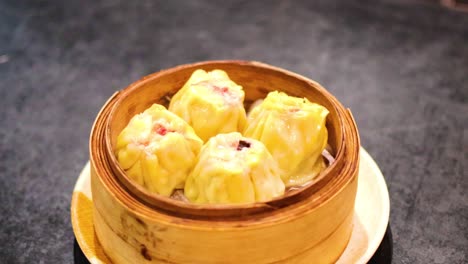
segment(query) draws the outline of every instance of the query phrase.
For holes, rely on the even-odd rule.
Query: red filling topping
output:
[[[154,131],[158,134],[162,136],[163,136],[170,132],[176,132],[173,130],[167,129],[167,128],[160,124],[156,124],[153,128]]]
[[[223,87],[213,86],[214,91],[220,93],[224,95],[225,94],[229,92],[229,91],[228,87]]]

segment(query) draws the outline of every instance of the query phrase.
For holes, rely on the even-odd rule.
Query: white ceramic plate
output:
[[[376,251],[384,236],[387,226],[389,218],[389,197],[387,187],[383,175],[375,162],[365,149],[361,148],[361,156],[357,195],[355,205],[355,209],[353,233],[347,246],[337,263],[367,263]],[[71,216],[72,224],[76,239],[84,254],[92,264],[110,263],[99,243],[95,235],[92,213],[92,196],[90,186],[90,166],[88,162],[82,171],[76,183],[73,194],[71,208]]]

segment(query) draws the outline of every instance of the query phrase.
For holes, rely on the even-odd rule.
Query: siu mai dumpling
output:
[[[220,133],[226,133],[238,131],[242,131],[245,125],[246,119],[246,114],[243,106],[244,94],[242,87],[233,82],[225,72],[221,70],[214,70],[209,72],[199,69],[194,72],[190,78],[185,84],[172,98],[170,103],[169,110],[181,117],[190,125],[191,125],[199,137],[205,142],[211,137]]]
[[[328,136],[325,124],[327,116],[329,112],[325,107],[315,103],[311,103],[308,99],[289,96],[282,92],[273,91],[269,93],[265,99],[257,106],[252,109],[248,116],[246,128],[244,131],[244,136],[256,139],[260,141],[265,145],[279,165],[282,171],[281,176],[286,186],[300,185],[314,178],[326,166],[321,154],[327,144]]]
[[[198,137],[190,126],[182,119],[169,111],[162,105],[154,104],[142,113],[133,117],[117,138],[116,153],[119,164],[126,172],[130,178],[151,192],[160,194],[169,197],[175,188],[183,188],[187,177],[196,162],[196,158],[203,144],[202,140]]]
[[[212,204],[219,203],[225,204],[234,203],[250,203],[258,201],[267,201],[284,194],[285,188],[284,184],[281,179],[279,170],[276,163],[271,155],[262,143],[256,140],[243,137],[239,132],[232,132],[234,133],[220,134],[212,138],[203,146],[199,155],[199,159],[192,172],[187,179],[185,187],[185,196],[191,201],[197,203],[208,203]]]

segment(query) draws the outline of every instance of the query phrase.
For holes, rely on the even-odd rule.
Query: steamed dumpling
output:
[[[249,203],[257,201],[267,201],[284,194],[285,188],[284,184],[281,179],[279,170],[276,163],[271,155],[262,143],[256,140],[243,137],[240,133],[234,132],[233,133],[221,134],[211,138],[203,147],[200,153],[198,162],[189,176],[185,186],[185,196],[191,201],[197,203]]]
[[[191,125],[199,137],[205,142],[211,137],[220,133],[225,133],[238,131],[242,131],[245,125],[246,119],[246,114],[243,106],[244,94],[242,87],[233,82],[225,72],[221,70],[214,70],[209,72],[199,69],[194,72],[190,78],[185,84],[172,98],[168,109],[181,117]]]
[[[203,144],[202,140],[198,137],[190,126],[182,119],[169,111],[163,105],[153,104],[150,108],[132,118],[129,123],[122,131],[117,138],[116,153],[120,166],[124,169],[129,177],[151,192],[160,194],[169,197],[175,188],[183,188],[187,177],[196,162],[196,158]]]
[[[312,103],[305,98],[300,98],[289,96],[282,92],[275,91],[269,93],[265,99],[257,106],[252,109],[248,116],[247,126],[244,131],[244,136],[256,139],[260,141],[265,145],[279,165],[282,171],[281,176],[286,186],[300,185],[312,179],[319,174],[321,170],[325,168],[325,164],[321,154],[326,146],[328,138],[328,134],[325,124],[327,116],[329,112],[326,108],[316,103]]]

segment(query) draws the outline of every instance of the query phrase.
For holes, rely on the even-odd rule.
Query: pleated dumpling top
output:
[[[227,74],[227,73],[221,70],[214,70],[209,72],[199,69],[192,74],[190,78],[184,85],[172,98],[168,109],[182,118],[190,125],[191,125],[199,137],[205,142],[211,137],[220,133],[239,132],[243,130],[246,120],[246,113],[243,104],[245,94],[241,86],[232,81]]]
[[[329,112],[325,107],[315,103],[311,103],[308,99],[289,96],[282,92],[275,91],[269,93],[265,99],[251,110],[248,115],[247,124],[244,132],[244,136],[258,140],[262,142],[270,152],[279,165],[282,171],[281,176],[286,186],[301,185],[312,179],[317,175],[325,168],[325,164],[321,154],[326,146],[328,138],[328,134],[326,126],[326,118]]]
[[[220,134],[211,138],[203,147],[200,153],[198,162],[189,176],[186,183],[185,190],[185,195],[191,202],[216,204],[247,203],[259,201],[267,201],[284,194],[285,188],[280,176],[278,166],[271,155],[262,143],[256,140],[243,137],[240,133],[235,132],[226,134]]]
[[[175,188],[183,188],[187,177],[196,162],[196,158],[203,144],[202,140],[197,136],[192,128],[182,119],[169,111],[163,105],[153,104],[150,108],[132,118],[126,127],[122,130],[117,139],[116,152],[117,158],[120,165],[126,172],[129,177],[151,192],[160,194],[166,196],[170,196]]]

